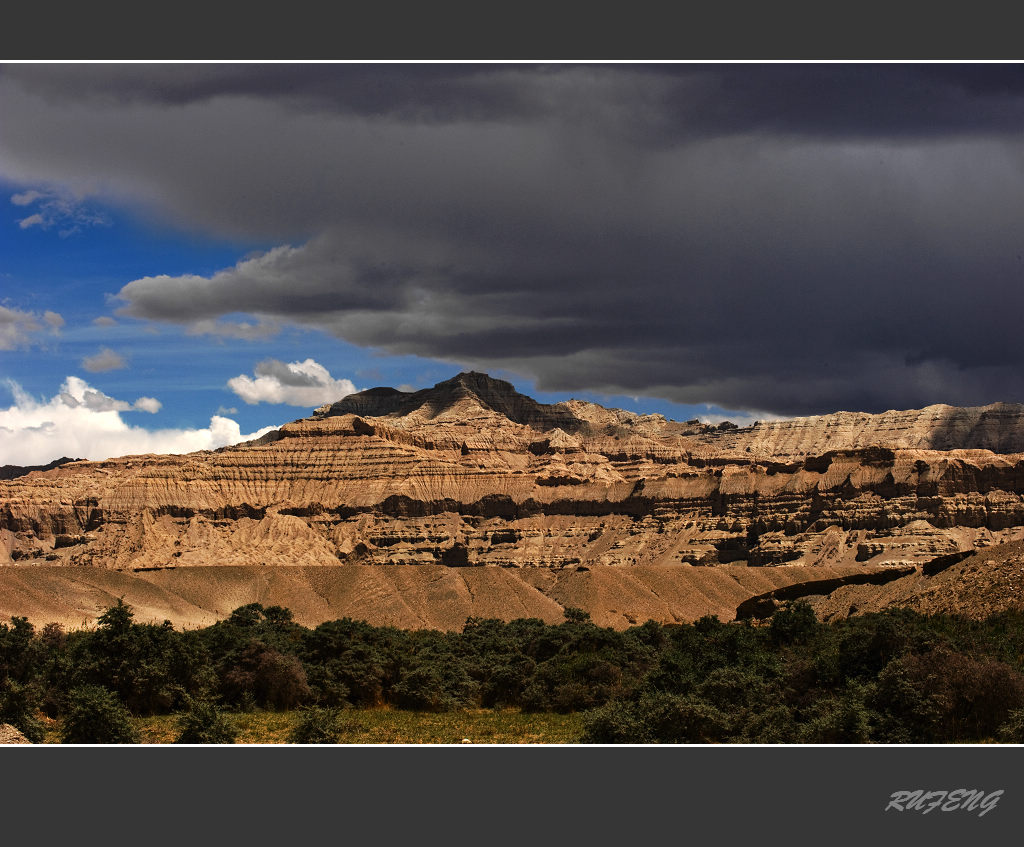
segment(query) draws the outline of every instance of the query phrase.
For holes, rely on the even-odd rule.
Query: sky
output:
[[[127,64],[12,64],[0,67],[0,464],[207,449],[250,438],[356,390],[382,385],[418,390],[468,369],[487,371],[546,403],[573,397],[672,418],[738,421],[830,413],[1024,401],[1024,351],[1019,330],[1024,298],[1024,66],[1017,64],[536,64],[397,63]]]

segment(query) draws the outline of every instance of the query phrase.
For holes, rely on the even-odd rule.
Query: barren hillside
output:
[[[927,614],[955,614],[979,619],[1003,611],[1024,609],[1024,542],[1016,542],[980,550],[962,561],[933,574],[921,569],[884,585],[843,586],[828,596],[816,600],[814,604],[817,614],[826,620],[879,611],[892,607],[905,607]]]

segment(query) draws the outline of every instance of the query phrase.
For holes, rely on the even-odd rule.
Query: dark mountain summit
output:
[[[402,417],[418,411],[426,418],[433,418],[462,404],[476,405],[503,415],[513,422],[543,431],[559,428],[567,432],[578,431],[585,427],[585,422],[579,419],[564,404],[542,404],[516,391],[511,383],[477,372],[465,372],[428,388],[413,392],[404,392],[390,387],[377,387],[350,395],[335,403],[318,409],[315,416],[321,418],[347,414],[376,417]]]
[[[26,466],[6,465],[0,466],[0,480],[11,480],[28,474],[34,471],[46,471],[71,462],[80,461],[84,461],[81,459],[76,459],[65,456],[54,460],[44,465]]]

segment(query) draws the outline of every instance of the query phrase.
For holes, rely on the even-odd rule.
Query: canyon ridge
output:
[[[769,614],[778,602],[805,595],[831,615],[856,613],[856,604],[840,598],[894,598],[913,606],[911,584],[941,598],[929,581],[953,566],[966,575],[986,571],[963,560],[998,561],[1010,580],[1021,580],[1024,527],[1024,405],[998,404],[977,408],[939,407],[871,414],[844,412],[736,427],[642,415],[575,400],[546,405],[519,393],[509,383],[472,371],[415,393],[380,387],[347,396],[252,442],[185,455],[130,456],[101,461],[67,461],[0,481],[0,615],[86,627],[120,596],[135,609],[138,621],[167,619],[178,626],[206,626],[248,602],[287,606],[306,626],[346,616],[405,628],[461,629],[468,617],[535,618],[558,623],[569,606],[586,610],[597,624],[621,629],[647,620],[684,623],[712,613],[724,620]]]

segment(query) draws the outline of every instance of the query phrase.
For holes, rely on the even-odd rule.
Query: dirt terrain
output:
[[[457,628],[469,616],[560,618],[565,605],[583,607],[600,623],[620,627],[646,620],[691,620],[709,612],[730,620],[740,602],[784,585],[924,563],[949,555],[1024,540],[1024,407],[1006,404],[969,409],[941,406],[871,416],[848,412],[738,427],[677,422],[576,401],[542,405],[485,374],[467,373],[415,393],[381,387],[349,396],[250,443],[180,456],[129,456],[98,462],[74,461],[0,482],[0,613],[82,626],[119,595],[141,612],[139,617],[198,627],[249,601],[290,606],[305,624],[346,615],[394,625]]]
[[[844,586],[812,602],[820,618],[827,620],[883,610],[890,607],[906,607],[925,614],[946,613],[981,619],[1002,611],[1024,609],[1024,543],[1016,542],[980,550],[962,561],[931,575],[919,568],[909,575],[880,586],[868,585]]]
[[[716,614],[723,620],[733,620],[736,608],[745,598],[805,579],[803,567],[755,568],[731,565],[714,568],[673,565],[658,567],[575,569],[449,568],[441,565],[351,566],[278,568],[270,566],[239,566],[167,569],[137,573],[97,568],[35,567],[0,568],[0,620],[23,614],[39,625],[53,620],[71,629],[94,625],[97,616],[120,597],[133,608],[138,622],[170,621],[178,627],[206,627],[244,604],[282,605],[292,610],[298,622],[308,626],[346,616],[395,627],[460,630],[469,616],[502,618],[535,617],[550,623],[562,622],[564,606],[586,609],[597,624],[621,629],[653,619],[664,622],[692,621],[706,614]],[[814,571],[838,577],[861,573],[864,567],[821,567]]]

